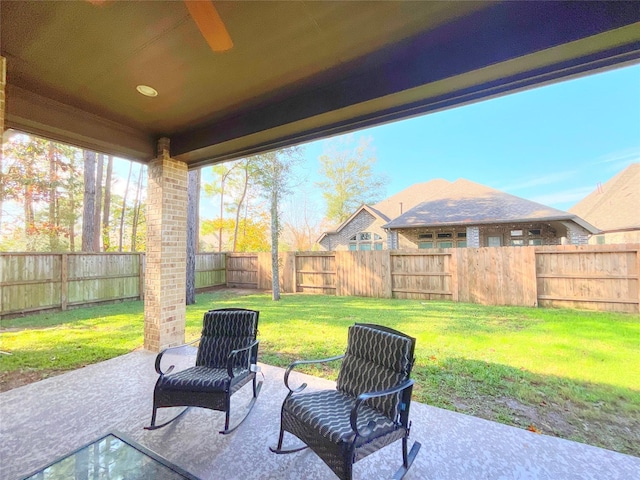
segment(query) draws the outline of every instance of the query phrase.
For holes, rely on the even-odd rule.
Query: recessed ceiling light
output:
[[[159,94],[158,93],[155,89],[149,86],[145,85],[139,85],[135,88],[139,93],[145,96],[151,97],[155,97]]]

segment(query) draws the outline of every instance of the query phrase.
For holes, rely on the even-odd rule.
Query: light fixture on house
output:
[[[137,85],[136,90],[141,94],[148,97],[156,97],[158,94],[157,90],[149,86],[145,85]]]

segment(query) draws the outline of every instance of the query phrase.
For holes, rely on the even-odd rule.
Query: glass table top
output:
[[[197,478],[163,458],[121,434],[111,433],[91,443],[24,478],[26,480],[67,480],[71,479],[82,480],[184,480],[198,480]]]

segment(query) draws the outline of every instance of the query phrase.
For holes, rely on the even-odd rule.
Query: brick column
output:
[[[571,222],[562,222],[567,229],[567,236],[566,236],[568,244],[575,245],[584,245],[588,244],[589,232],[580,226],[575,224]]]
[[[479,227],[466,227],[466,239],[468,248],[480,248],[480,238]]]
[[[145,280],[145,307],[144,348],[156,352],[168,347],[184,343],[186,312],[185,298],[186,294],[186,242],[187,220],[187,185],[188,179],[187,164],[171,159],[169,149],[169,140],[162,138],[158,143],[158,157],[149,163],[148,178],[147,236]]]
[[[0,135],[4,134],[5,110],[5,98],[6,76],[6,60],[4,57],[0,57]],[[2,151],[0,148],[0,155],[2,155]]]

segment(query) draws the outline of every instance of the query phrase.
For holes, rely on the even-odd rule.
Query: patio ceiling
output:
[[[145,162],[154,157],[157,138],[170,137],[172,156],[195,167],[454,106],[593,71],[638,61],[640,54],[640,3],[634,2],[310,2],[214,2],[235,46],[224,53],[214,52],[205,41],[183,2],[124,2],[109,0],[88,0],[68,2],[0,1],[1,55],[7,59],[7,97],[6,126],[76,145]],[[135,91],[139,84],[150,85],[160,93],[154,98],[146,98]]]

